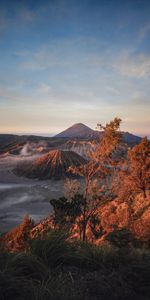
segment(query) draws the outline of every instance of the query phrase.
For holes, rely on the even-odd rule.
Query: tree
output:
[[[76,194],[80,194],[81,186],[79,181],[75,179],[74,180],[70,179],[66,179],[65,183],[64,184],[64,194],[67,199],[72,199]]]
[[[143,195],[144,200],[147,196],[147,191],[150,187],[150,143],[146,137],[142,139],[140,143],[128,151],[128,155],[127,159],[122,167],[122,168],[118,174],[120,177],[119,182],[120,180],[120,185],[116,180],[116,191],[118,195],[122,200],[126,199],[127,201],[131,200],[131,205],[137,193],[142,193]]]
[[[99,124],[97,125],[104,130],[102,138],[95,151],[90,153],[90,158],[89,162],[85,165],[81,165],[80,167],[70,167],[68,170],[74,174],[79,175],[83,177],[85,182],[85,187],[83,196],[84,200],[81,216],[82,232],[82,239],[86,241],[87,235],[86,237],[87,226],[90,221],[95,214],[98,209],[100,205],[102,205],[108,201],[112,198],[110,182],[110,176],[112,173],[114,168],[118,163],[117,157],[114,155],[117,149],[121,139],[121,132],[119,131],[121,120],[122,119],[116,118],[104,127]]]
[[[138,192],[142,192],[143,193],[143,197],[146,198],[147,196],[147,190],[150,186],[150,143],[146,137],[141,140],[140,144],[137,145],[130,150],[128,154],[129,160],[129,173],[128,180],[130,184],[132,190],[138,193]]]
[[[126,160],[116,175],[116,179],[113,183],[113,189],[119,201],[127,204],[128,228],[133,231],[135,222],[140,222],[145,212],[150,207],[149,200],[149,195],[148,191],[150,187],[150,143],[147,138],[143,138],[140,143],[128,151],[127,159]],[[143,198],[141,197],[143,194]]]
[[[131,232],[126,228],[123,228],[119,229],[114,229],[114,231],[108,233],[105,239],[109,242],[114,246],[119,248],[128,247],[137,244],[138,242],[133,236]]]
[[[30,232],[33,227],[34,227],[34,223],[32,219],[27,216],[25,216],[21,224],[14,228],[10,231],[5,234],[1,239],[1,244],[3,248],[4,251],[17,252],[23,251],[28,249],[29,248],[30,236]]]
[[[82,207],[84,204],[85,199],[84,199],[82,194],[77,194],[70,198],[62,197],[61,197],[58,199],[52,199],[51,198],[50,203],[53,207],[54,211],[53,220],[55,228],[62,230],[68,231],[68,233],[71,229],[77,218],[78,217],[81,215],[82,211]]]

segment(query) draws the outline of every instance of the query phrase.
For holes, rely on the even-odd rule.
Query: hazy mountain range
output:
[[[99,137],[101,138],[103,134],[103,132],[101,131],[94,130],[85,125],[81,123],[77,123],[63,131],[55,136],[57,138],[68,138],[72,139],[73,138],[90,139],[94,139]],[[128,132],[122,132],[123,136],[123,142],[125,142],[129,144],[135,144],[140,142],[141,138],[141,137],[134,135]]]
[[[0,151],[1,157],[7,157],[11,156],[14,160],[17,155],[17,164],[14,170],[16,175],[23,176],[31,178],[48,179],[61,179],[65,177],[69,177],[70,175],[68,171],[69,166],[78,166],[85,163],[89,158],[89,153],[95,149],[97,143],[93,143],[93,140],[98,142],[103,136],[103,131],[96,131],[81,123],[77,123],[70,127],[53,137],[30,136],[24,135],[23,136],[2,134],[0,136]],[[123,132],[121,147],[118,156],[125,155],[122,153],[127,153],[127,149],[137,144],[141,141],[141,138],[132,134],[127,132]]]
[[[31,135],[22,135],[4,134],[0,134],[0,154],[7,152],[11,153],[12,154],[19,154],[25,144],[32,144],[33,148],[37,148],[42,147],[45,152],[49,149],[53,148],[57,148],[59,147],[68,141],[76,140],[77,141],[82,140],[82,145],[84,140],[85,141],[90,141],[94,139],[101,138],[103,132],[96,131],[81,123],[77,123],[70,127],[53,137],[47,137]],[[132,134],[127,132],[123,132],[123,142],[127,143],[129,146],[133,146],[141,141],[141,137]],[[42,151],[42,148],[39,149]]]

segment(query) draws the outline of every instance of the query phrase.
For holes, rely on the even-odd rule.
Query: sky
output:
[[[105,124],[117,116],[122,119],[122,130],[142,136],[146,135],[150,136],[150,0],[144,0],[42,0],[0,0],[0,133],[8,133],[53,135],[65,129],[75,123],[81,122],[94,129],[97,123]]]

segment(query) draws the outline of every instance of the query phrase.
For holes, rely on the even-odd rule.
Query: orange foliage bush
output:
[[[11,252],[18,252],[23,251],[28,248],[28,243],[30,239],[29,236],[30,231],[34,226],[34,222],[27,216],[26,215],[22,223],[18,226],[14,228],[3,236],[1,239],[1,250],[3,250]]]

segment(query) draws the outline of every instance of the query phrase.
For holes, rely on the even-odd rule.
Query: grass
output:
[[[109,246],[98,247],[87,243],[69,241],[64,233],[56,231],[51,231],[45,239],[36,239],[31,242],[29,253],[0,253],[0,299],[3,300],[30,300],[63,300],[104,300],[128,300],[132,299],[143,300],[150,300],[150,250],[143,249],[117,248]]]

